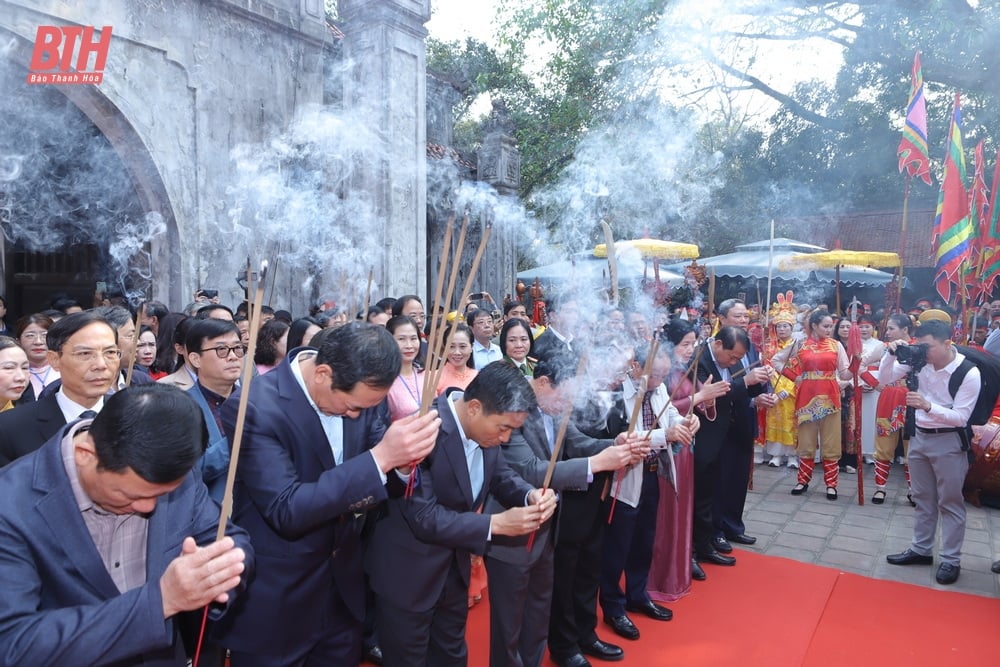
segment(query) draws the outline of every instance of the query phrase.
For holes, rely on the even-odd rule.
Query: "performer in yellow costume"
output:
[[[765,420],[765,452],[771,457],[767,465],[778,467],[783,464],[791,468],[798,468],[795,407],[795,383],[780,374],[776,374],[773,388],[776,395],[780,397],[778,403],[766,411]],[[768,364],[776,352],[793,344],[793,328],[796,321],[797,309],[793,302],[793,293],[789,290],[785,295],[777,294],[777,301],[770,309],[770,326],[764,349],[764,361]]]

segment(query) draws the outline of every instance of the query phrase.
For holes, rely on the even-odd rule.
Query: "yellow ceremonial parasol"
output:
[[[697,259],[699,255],[699,249],[697,245],[656,239],[645,238],[625,241],[618,241],[614,244],[617,252],[632,248],[639,250],[643,259],[674,260]],[[600,244],[594,247],[593,254],[595,258],[607,258],[607,244]]]
[[[897,268],[902,265],[898,254],[893,252],[869,251],[858,251],[839,249],[829,251],[791,256],[782,260],[778,267],[783,270],[833,268],[837,270],[836,283],[836,303],[837,313],[840,314],[840,267],[845,266],[856,266],[873,268],[878,267],[890,267]]]

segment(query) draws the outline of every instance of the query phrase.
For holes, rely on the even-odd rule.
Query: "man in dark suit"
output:
[[[0,472],[0,578],[4,583],[0,603],[0,665],[68,666],[105,664],[183,667],[187,662],[177,629],[176,614],[211,605],[210,617],[217,619],[252,575],[253,555],[246,533],[230,523],[225,539],[215,542],[220,508],[207,497],[206,488],[192,472],[207,439],[199,408],[176,388],[151,385],[114,395],[96,418],[74,422],[40,448]]]
[[[383,327],[352,322],[331,332],[318,351],[308,348],[294,349],[280,366],[251,382],[234,498],[233,520],[249,532],[257,553],[257,577],[239,605],[212,632],[216,640],[231,651],[232,667],[259,666],[356,665],[361,661],[365,594],[362,564],[361,531],[366,512],[393,494],[402,495],[406,485],[394,471],[426,456],[433,447],[439,423],[436,412],[400,419],[390,427],[385,397],[401,366],[398,344]],[[240,388],[222,406],[222,418],[227,438],[234,438]]]
[[[16,459],[38,449],[66,424],[77,419],[86,411],[99,412],[103,406],[105,397],[119,369],[120,355],[117,345],[117,332],[103,317],[91,311],[70,314],[51,325],[46,338],[49,362],[54,369],[60,372],[62,381],[59,389],[35,401],[0,414],[0,467]]]
[[[707,382],[710,375],[715,380],[730,382],[730,392],[716,399],[716,420],[710,420],[698,413],[701,426],[695,451],[693,543],[698,561],[724,565],[734,565],[736,559],[719,552],[713,512],[722,478],[722,463],[727,449],[745,445],[747,429],[747,408],[751,397],[763,393],[767,375],[765,370],[758,368],[742,373],[741,361],[750,346],[748,335],[740,327],[724,326],[715,337],[707,342],[708,347],[700,357],[697,373],[699,382]]]
[[[490,665],[539,666],[544,656],[552,597],[554,550],[552,535],[554,521],[547,521],[534,535],[531,551],[526,548],[530,536],[494,537],[487,551],[486,562],[490,585]],[[565,409],[574,399],[573,370],[570,365],[551,358],[536,365],[531,383],[538,402],[538,409],[529,412],[521,428],[514,431],[509,442],[501,447],[505,461],[528,483],[541,488],[548,469],[555,438]],[[614,446],[585,435],[570,422],[563,443],[564,458],[555,464],[550,484],[552,489],[585,491],[596,473],[616,470],[640,459],[642,437],[629,439],[623,433]],[[487,503],[486,513],[500,512],[503,508],[492,497]]]
[[[572,296],[553,295],[545,301],[548,321],[546,329],[534,341],[534,356],[539,360],[543,360],[555,355],[570,355],[578,358],[580,351],[573,346],[574,332],[578,322],[578,304]]]
[[[757,429],[757,406],[766,409],[776,404],[776,398],[767,385],[769,377],[765,369],[753,365],[760,361],[759,351],[750,343],[740,363],[732,372],[737,372],[742,368],[750,369],[742,378],[744,385],[754,388],[743,403],[733,405],[733,423],[729,431],[727,445],[720,451],[719,476],[713,507],[713,519],[715,530],[713,541],[715,549],[726,554],[732,551],[731,541],[747,545],[756,543],[756,538],[746,533],[743,515],[753,459],[754,441]],[[726,299],[717,306],[720,325],[737,327],[746,332],[749,324],[749,313],[744,303],[738,299]]]
[[[555,493],[534,488],[510,469],[497,446],[508,440],[512,431],[520,427],[537,404],[528,382],[516,368],[505,362],[495,362],[484,367],[463,392],[454,392],[436,400],[442,423],[434,452],[419,466],[420,486],[412,497],[390,500],[385,515],[376,522],[365,563],[376,596],[377,626],[383,629],[380,641],[386,667],[450,667],[467,665],[465,634],[472,554],[483,554],[492,538],[523,535],[539,528],[555,512]],[[480,513],[488,493],[508,510],[492,514]]]

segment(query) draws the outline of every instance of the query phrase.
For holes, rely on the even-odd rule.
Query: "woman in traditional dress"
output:
[[[857,321],[863,345],[861,358],[860,383],[862,409],[861,428],[861,450],[865,463],[874,464],[876,426],[876,410],[879,395],[877,378],[880,361],[885,352],[885,344],[874,336],[875,322],[870,315],[865,314],[858,317]]]
[[[14,402],[18,400],[29,385],[30,367],[26,354],[14,339],[6,336],[0,336],[0,412],[14,408]]]
[[[779,399],[776,405],[766,410],[764,432],[765,452],[770,455],[769,466],[780,467],[783,463],[790,468],[798,468],[798,459],[796,452],[795,387],[791,380],[776,374],[773,389]],[[770,326],[772,330],[764,345],[764,361],[767,365],[777,352],[793,344],[793,328],[796,321],[797,309],[792,301],[793,295],[790,291],[785,295],[777,294],[778,301],[772,307],[770,314]]]
[[[888,386],[880,385],[879,399],[876,410],[876,429],[874,458],[875,476],[875,491],[871,500],[873,504],[881,504],[885,502],[888,476],[905,421],[905,399],[907,391],[904,377],[896,382]],[[895,340],[910,341],[910,318],[902,313],[889,316],[885,331],[885,342],[891,342]],[[908,490],[907,496],[912,505],[912,498],[909,492],[910,481],[908,465],[904,464],[904,473]],[[903,439],[904,454],[908,447],[908,440]]]
[[[26,390],[21,402],[35,401],[44,388],[61,377],[59,371],[52,368],[48,360],[47,331],[53,323],[53,319],[43,314],[37,313],[21,317],[16,324],[17,340],[27,356],[30,374],[30,389]]]
[[[855,431],[856,420],[855,399],[855,392],[852,378],[847,380],[838,379],[838,383],[841,389],[841,433],[842,453],[839,465],[839,471],[851,474],[857,473],[858,446]],[[833,338],[839,342],[846,351],[851,324],[850,320],[846,318],[839,318],[835,320]]]
[[[841,454],[841,393],[838,380],[852,377],[847,353],[843,346],[833,338],[834,318],[824,309],[818,309],[809,316],[807,329],[808,337],[800,346],[789,347],[776,353],[772,361],[784,376],[796,383],[796,414],[798,430],[798,454],[800,461],[797,483],[791,491],[792,495],[800,495],[806,492],[812,477],[817,447],[821,447],[822,462],[827,499],[832,501],[838,498],[838,465]]]
[[[527,377],[533,377],[534,368],[536,361],[533,357],[533,339],[529,325],[526,321],[518,318],[510,318],[502,327],[499,335],[500,347],[504,359],[516,367]]]
[[[659,480],[660,491],[652,559],[648,580],[648,593],[651,600],[661,602],[673,602],[689,593],[692,578],[705,580],[705,573],[692,557],[693,493],[694,465],[692,446],[672,442],[676,487],[669,477],[669,470],[661,465]],[[688,322],[675,317],[665,326],[666,338],[673,347],[671,369],[666,381],[673,405],[683,416],[691,413],[692,405],[711,420],[715,420],[715,399],[728,391],[728,383],[720,381],[706,384],[693,383],[689,367],[695,352],[696,328]]]
[[[391,318],[386,323],[386,328],[393,337],[399,347],[402,358],[401,370],[390,389],[387,398],[391,420],[395,421],[418,411],[422,400],[424,373],[415,363],[420,351],[420,338],[417,324],[408,316],[400,315]]]

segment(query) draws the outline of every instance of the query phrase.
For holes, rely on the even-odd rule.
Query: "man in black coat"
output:
[[[86,412],[98,413],[103,406],[105,396],[118,372],[120,361],[116,330],[102,317],[91,310],[68,315],[52,325],[47,333],[48,359],[51,366],[61,374],[61,387],[35,401],[0,414],[0,466],[7,465],[14,460],[39,448],[59,431],[61,427],[79,418]]]
[[[697,412],[701,425],[695,450],[693,543],[697,560],[722,565],[734,565],[735,559],[720,552],[717,532],[713,516],[722,477],[723,460],[735,450],[739,453],[745,448],[748,437],[752,447],[752,426],[748,412],[750,399],[764,392],[767,372],[759,368],[743,372],[741,361],[751,346],[746,332],[737,327],[724,326],[715,337],[707,342],[708,348],[700,357],[697,373],[699,382],[709,382],[708,377],[730,383],[729,393],[716,399],[716,418],[712,420]]]

